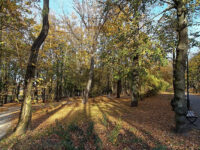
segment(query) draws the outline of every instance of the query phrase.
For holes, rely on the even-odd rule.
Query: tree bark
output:
[[[174,108],[175,114],[176,130],[178,133],[182,133],[187,131],[188,128],[187,125],[186,115],[187,111],[187,103],[185,95],[185,75],[186,63],[188,47],[188,30],[187,25],[188,27],[187,15],[186,0],[185,2],[181,0],[174,0],[175,6],[177,13],[177,21],[178,25],[177,29],[178,35],[178,44],[176,50],[176,59],[174,75],[175,79],[174,84],[174,98],[172,102]]]
[[[173,56],[172,54],[173,58],[173,90],[175,86],[175,84],[174,86],[175,82],[175,66],[176,62],[175,64],[176,58],[175,49],[173,48],[172,52]]]
[[[46,101],[46,89],[44,87],[42,90],[42,98],[44,104]]]
[[[138,106],[139,94],[139,77],[138,66],[139,56],[137,53],[135,57],[134,55],[133,62],[133,66],[132,81],[132,92],[131,103],[131,107],[136,107]]]
[[[3,90],[4,94],[3,92],[4,96],[4,104],[7,104],[8,100],[7,102],[8,94],[8,86],[9,88],[8,83],[9,85],[8,80],[9,82],[8,76],[9,78],[8,71],[8,67],[6,64],[5,73],[5,77],[4,88],[4,92]]]
[[[0,15],[0,69],[0,71],[2,66],[1,65],[2,65],[3,51],[2,44],[3,46],[3,34],[2,33],[3,27],[2,22],[3,24],[3,16]],[[0,5],[0,10],[4,9],[3,8],[3,5]],[[0,83],[1,83],[2,76],[1,78],[1,75],[3,74],[0,74]],[[2,89],[1,90],[1,85],[0,88],[0,93]]]
[[[49,12],[49,0],[43,0],[43,10],[42,14],[43,20],[43,24],[42,29],[39,35],[35,41],[34,42],[31,48],[31,52],[30,55],[26,72],[25,79],[23,103],[21,107],[21,109],[18,123],[14,133],[14,135],[20,135],[25,133],[30,126],[32,113],[32,109],[31,94],[32,86],[34,79],[37,61],[37,60],[39,49],[42,44],[46,38],[48,34],[49,26],[48,16]]]
[[[57,63],[56,68],[57,66],[56,73],[57,77],[56,84],[55,99],[58,103],[60,99],[59,96],[59,87],[60,81],[59,83],[60,78],[59,73],[59,60],[57,60]],[[58,58],[57,57],[57,59],[58,59]]]
[[[85,104],[87,103],[88,99],[89,93],[91,89],[92,82],[94,73],[94,57],[92,54],[91,58],[90,65],[89,77],[86,88],[85,89],[82,103]]]
[[[121,80],[120,78],[117,82],[117,98],[120,98],[120,96],[122,89]]]
[[[21,85],[21,81],[19,81],[19,83],[17,84],[16,97],[18,101],[19,99],[20,89]]]

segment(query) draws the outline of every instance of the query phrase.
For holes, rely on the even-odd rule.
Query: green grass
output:
[[[120,118],[119,120],[116,125],[115,125],[113,130],[111,130],[109,135],[108,136],[109,141],[113,144],[116,144],[117,142],[118,135],[120,134],[120,130],[122,129],[122,122]]]

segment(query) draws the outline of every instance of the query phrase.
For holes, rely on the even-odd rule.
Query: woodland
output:
[[[60,9],[61,15],[51,10],[50,3],[57,0],[0,0],[0,128],[3,124],[2,115],[15,107],[17,111],[10,111],[11,117],[7,118],[11,124],[7,132],[0,141],[0,149],[27,150],[31,149],[35,150],[44,149],[88,150],[104,149],[129,150],[152,149],[156,150],[179,149],[200,149],[200,124],[198,129],[191,129],[187,116],[188,110],[192,110],[189,95],[200,95],[200,1],[196,0],[72,0],[73,11],[66,11],[64,7]],[[200,105],[200,97],[197,96],[198,101]]]

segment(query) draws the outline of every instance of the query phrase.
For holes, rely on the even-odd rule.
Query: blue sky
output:
[[[64,9],[65,13],[71,13],[73,10],[73,6],[72,8],[73,4],[73,0],[50,0],[50,10],[58,14],[62,14],[64,12],[62,12]]]
[[[64,12],[70,14],[73,10],[73,0],[50,0],[49,6],[50,8],[50,12],[53,13],[54,13],[58,15],[62,15],[63,13],[63,9],[64,11]],[[43,1],[41,0],[40,5],[41,9],[43,5]]]

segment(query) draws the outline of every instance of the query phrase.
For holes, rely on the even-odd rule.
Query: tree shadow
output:
[[[33,130],[37,128],[38,126],[44,122],[51,116],[57,112],[65,106],[68,104],[64,104],[66,105],[62,105],[55,109],[49,112],[48,110],[42,115],[38,118],[33,120],[32,121],[31,129]]]
[[[76,101],[72,102],[68,102],[64,104],[62,104],[55,109],[51,111],[49,111],[47,110],[44,114],[37,118],[33,120],[32,121],[32,125],[31,129],[33,130],[35,129],[41,124],[47,120],[52,116],[58,112],[63,109],[67,106],[72,107],[72,105],[75,109],[75,107],[79,107],[79,103]],[[65,115],[67,116],[71,115],[74,110],[72,109]],[[57,118],[54,119],[57,120]]]
[[[109,143],[108,147],[115,147],[115,149],[120,149],[118,150],[125,149],[151,149],[151,146],[144,140],[140,137],[139,137],[135,134],[126,128],[119,124],[120,120],[119,120],[115,123],[114,123],[108,119],[109,114],[102,109],[99,105],[100,104],[96,104],[99,110],[102,114],[103,118],[100,120],[99,120],[102,125],[105,126],[107,131],[106,132],[108,140],[107,142]],[[140,132],[147,133],[145,130],[140,131]],[[160,143],[158,140],[157,142],[154,138],[154,142]],[[124,121],[119,115],[118,118],[123,120]],[[136,127],[132,125],[130,125],[133,127]],[[119,127],[120,126],[122,127]]]
[[[152,123],[152,121],[158,121],[157,126],[156,124],[156,128],[162,127],[163,125],[163,123],[157,120],[161,118],[154,117],[155,114],[153,114],[148,113],[153,111],[149,108],[143,110],[143,106],[141,109],[140,107],[134,108],[130,108],[129,102],[126,98],[125,101],[123,97],[120,99],[110,99],[109,104],[111,105],[107,105],[102,108],[101,107],[98,102],[96,104],[99,110],[102,114],[102,116],[111,116],[115,118],[121,118],[121,120],[127,123],[134,128],[135,128],[143,134],[148,140],[149,141],[151,141],[151,143],[155,143],[157,145],[164,145],[161,141],[153,137],[149,131],[139,126],[139,125],[148,124],[149,122]],[[142,119],[137,119],[138,117],[136,116],[144,116],[144,118]],[[135,124],[131,123],[130,119],[132,120],[133,117],[134,119],[134,123]],[[105,103],[106,103],[106,100],[100,100]],[[160,115],[163,119],[163,115],[161,113]],[[102,117],[106,120],[108,120],[108,118]],[[160,130],[163,130],[163,128],[160,128]],[[127,133],[124,134],[128,134],[128,131]],[[147,144],[148,146],[147,142],[145,145]],[[105,124],[104,122],[103,124]],[[167,129],[166,131],[168,131]],[[165,147],[167,147],[166,145]],[[141,105],[142,107],[142,104]],[[155,111],[156,113],[156,110]]]
[[[51,136],[47,138],[50,141],[46,143],[51,142],[56,145],[55,141],[51,141],[56,138],[54,136],[58,128],[59,140],[66,140],[63,135],[69,136],[74,141],[70,141],[75,145],[78,143],[84,142],[84,139],[88,138],[88,127],[93,135],[101,134],[93,126],[97,122],[92,119],[99,118],[95,113],[99,112],[102,116],[101,120],[98,120],[105,128],[104,134],[108,144],[108,146],[103,147],[106,149],[118,149],[120,150],[126,147],[128,149],[151,149],[154,147],[149,143],[154,143],[154,145],[164,145],[160,140],[153,136],[150,130],[142,125],[146,125],[153,122],[153,124],[158,130],[162,130],[163,123],[158,120],[163,120],[160,118],[168,118],[169,116],[164,115],[157,112],[157,108],[148,107],[148,101],[142,101],[140,105],[136,108],[130,108],[130,99],[127,97],[123,97],[119,99],[108,98],[104,96],[90,99],[87,104],[81,104],[81,100],[75,97],[73,103],[63,105],[48,113],[48,115],[44,114],[39,118],[35,119],[34,122],[38,122],[32,129],[36,129],[40,124],[44,122],[50,117],[55,114],[60,110],[65,108],[64,106],[68,105],[72,108],[62,118],[57,120],[52,126],[49,126],[49,128],[53,128],[51,132]],[[142,138],[137,134],[124,126],[120,127],[119,122],[120,122],[119,118],[126,124],[130,127],[140,132],[145,138]],[[86,146],[91,147],[95,144],[93,140],[86,142]],[[69,131],[69,126],[70,126],[78,131]],[[45,138],[41,137],[42,142],[45,143]],[[162,109],[167,102],[158,109]],[[33,140],[32,146],[37,143]],[[115,118],[115,120],[110,120],[110,117]],[[138,119],[138,116],[142,116],[143,117]],[[170,111],[166,109],[165,113]],[[167,129],[163,132],[169,132]],[[79,132],[81,135],[79,139]],[[150,101],[153,103],[155,101]],[[156,112],[159,114],[155,114]],[[91,139],[93,138],[89,136]],[[164,147],[168,148],[167,146]]]

